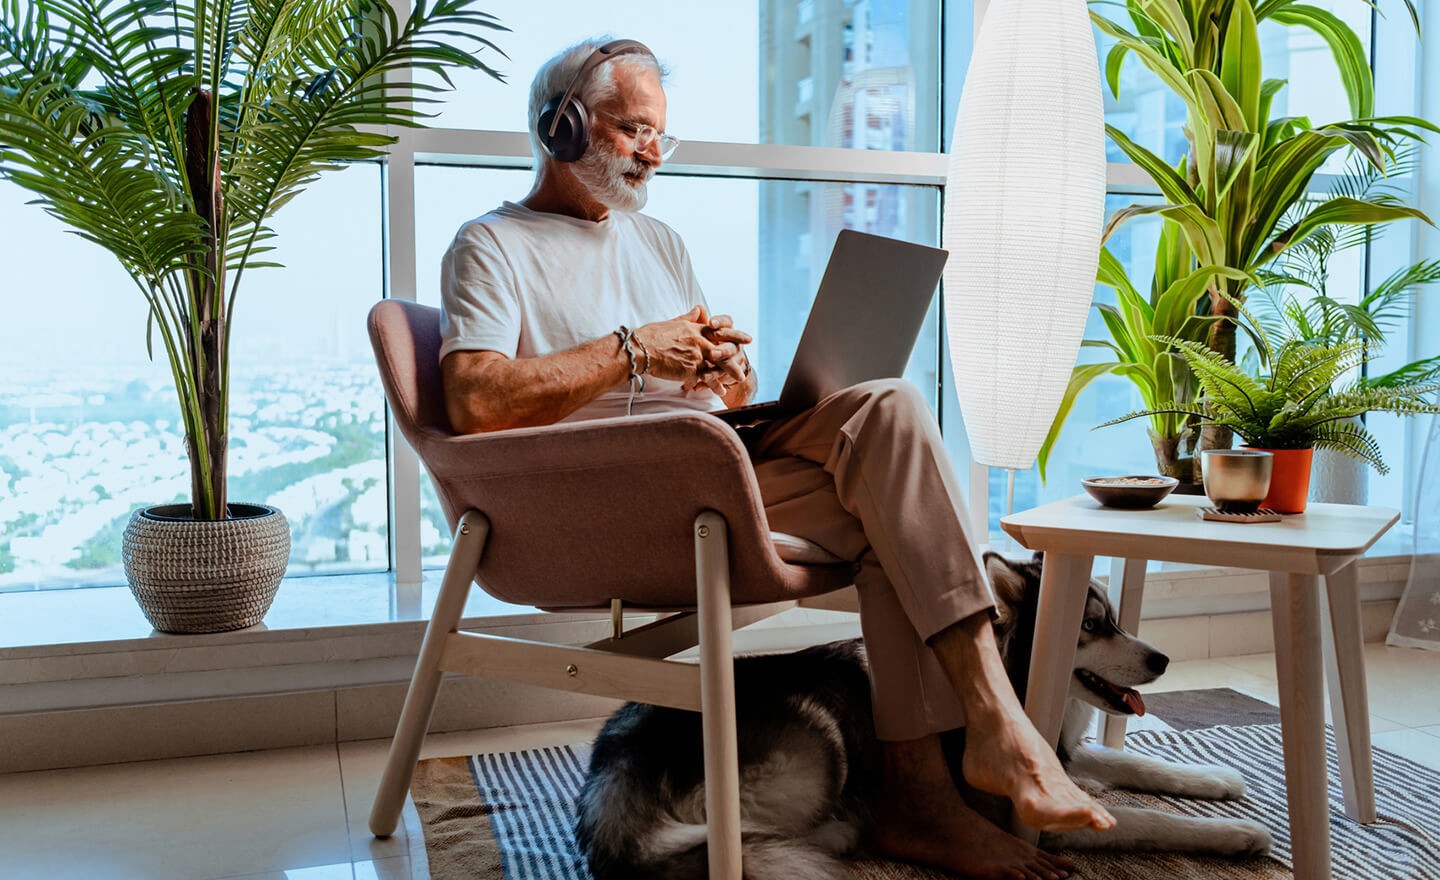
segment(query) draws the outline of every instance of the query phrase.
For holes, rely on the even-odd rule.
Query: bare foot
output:
[[[1052,748],[1047,745],[1017,706],[1016,712],[1008,717],[1003,712],[992,718],[972,717],[967,719],[966,747],[962,764],[964,778],[978,790],[1010,798],[1020,820],[1029,827],[1049,831],[1063,831],[1089,827],[1099,831],[1111,830],[1115,824],[1113,817],[1075,784],[1065,772]]]
[[[968,782],[981,791],[1010,798],[1021,822],[1039,830],[1064,831],[1089,827],[1102,832],[1115,826],[1113,817],[1074,784],[1064,771],[1053,748],[1046,743],[1025,714],[1006,675],[987,614],[975,614],[953,625],[931,639],[931,646],[965,707],[968,730],[962,772]]]
[[[995,826],[966,805],[947,774],[937,738],[933,737],[904,743],[886,743],[886,765],[873,836],[876,851],[887,858],[936,867],[973,880],[1061,880],[1072,875],[1073,864],[1064,857],[1047,853]]]

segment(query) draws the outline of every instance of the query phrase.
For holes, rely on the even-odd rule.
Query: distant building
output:
[[[911,4],[905,0],[762,0],[760,7],[760,139],[762,143],[878,150],[935,150],[939,148],[939,4]],[[761,187],[759,227],[760,233],[760,329],[766,338],[797,341],[836,234],[844,227],[932,244],[938,237],[940,203],[935,189],[869,184],[834,184],[801,182],[770,182]],[[794,349],[787,346],[765,346],[758,366],[762,375],[784,376]]]

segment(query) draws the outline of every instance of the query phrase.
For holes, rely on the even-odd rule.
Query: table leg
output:
[[[1322,626],[1324,655],[1334,731],[1346,812],[1349,817],[1363,824],[1371,824],[1377,820],[1363,644],[1364,639],[1354,562],[1324,578],[1330,613]]]
[[[1108,590],[1120,627],[1128,633],[1138,634],[1145,579],[1146,560],[1113,558],[1111,567]],[[1127,716],[1102,713],[1102,742],[1105,746],[1116,749],[1123,749],[1127,723]]]
[[[1318,577],[1311,575],[1271,572],[1270,583],[1288,807],[1292,844],[1294,876],[1308,880],[1327,880],[1331,877],[1326,758],[1324,731],[1324,697],[1320,635],[1321,623]]]
[[[1047,551],[1044,557],[1035,631],[1025,702],[1026,712],[1039,733],[1052,746],[1058,743],[1080,627],[1088,595],[1093,556],[1075,556]],[[1038,831],[1026,827],[1014,818],[1011,828],[1017,835],[1031,842],[1037,839]]]

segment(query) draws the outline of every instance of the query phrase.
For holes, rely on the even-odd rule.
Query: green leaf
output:
[[[1125,58],[1130,50],[1128,44],[1118,43],[1111,48],[1106,57],[1105,70],[1106,80],[1114,97],[1120,99],[1120,78]]]
[[[1092,22],[1103,32],[1114,38],[1131,51],[1174,92],[1189,104],[1194,100],[1193,93],[1180,70],[1147,41],[1112,21],[1091,10],[1090,14]]]
[[[1247,131],[1222,130],[1216,133],[1214,168],[1213,197],[1216,202],[1220,201],[1229,191],[1231,187],[1250,166],[1250,158],[1261,140],[1257,134]]]
[[[1338,197],[1327,201],[1315,208],[1296,224],[1276,235],[1266,250],[1272,258],[1302,240],[1317,228],[1332,224],[1363,224],[1380,223],[1409,218],[1417,218],[1429,223],[1429,218],[1420,210],[1401,205],[1380,204],[1342,197]]]
[[[1310,5],[1293,4],[1277,10],[1271,16],[1277,22],[1285,25],[1306,27],[1318,34],[1329,45],[1349,101],[1350,115],[1354,118],[1367,118],[1373,113],[1374,91],[1371,68],[1363,45],[1349,25],[1329,11]]]
[[[1244,128],[1251,131],[1259,131],[1259,104],[1263,79],[1261,69],[1261,49],[1254,11],[1249,0],[1233,0],[1230,14],[1225,26],[1223,51],[1220,78],[1229,94],[1233,97],[1244,115],[1246,126],[1226,126],[1232,128]]]
[[[1105,128],[1109,136],[1132,161],[1146,172],[1156,184],[1169,202],[1179,204],[1199,202],[1199,198],[1186,181],[1166,162],[1144,147],[1133,142],[1117,127],[1107,124]]]
[[[1119,364],[1113,363],[1079,365],[1074,367],[1055,417],[1037,455],[1037,464],[1040,477],[1043,483],[1046,477],[1046,467],[1050,453],[1076,400],[1081,392],[1098,377],[1110,372]]]

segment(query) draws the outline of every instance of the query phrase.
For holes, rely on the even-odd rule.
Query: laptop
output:
[[[837,238],[778,400],[749,404],[712,413],[736,427],[804,411],[836,391],[865,381],[902,376],[938,285],[948,254],[946,250],[844,229]]]

